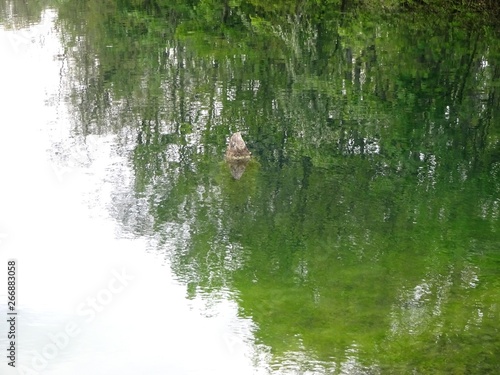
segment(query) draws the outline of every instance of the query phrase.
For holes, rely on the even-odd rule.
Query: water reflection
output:
[[[128,211],[133,209],[140,214],[148,214],[147,206],[125,207],[129,201],[131,176],[127,150],[119,147],[117,140],[126,134],[83,134],[75,129],[74,109],[68,106],[67,98],[72,94],[66,90],[67,69],[66,62],[54,58],[62,53],[59,37],[54,28],[55,12],[45,11],[40,24],[20,31],[30,41],[44,40],[44,45],[31,41],[21,49],[11,48],[12,34],[19,32],[1,29],[2,66],[12,74],[2,85],[0,92],[4,105],[1,143],[1,174],[8,177],[3,186],[0,201],[2,209],[2,228],[6,232],[1,251],[3,261],[13,257],[19,261],[17,369],[25,373],[62,374],[115,373],[173,373],[180,374],[215,373],[254,373],[251,361],[253,350],[251,343],[254,326],[251,320],[237,317],[237,304],[224,294],[219,297],[219,303],[211,308],[210,318],[199,313],[207,310],[201,301],[194,299],[186,301],[186,285],[177,283],[169,268],[159,266],[157,261],[144,256],[144,249],[154,245],[154,239],[146,237],[151,228],[146,221],[123,221],[123,226],[117,226],[111,216],[127,217]],[[29,88],[19,86],[19,77],[30,83]],[[0,347],[7,347],[6,335],[0,336]],[[0,365],[10,373],[4,356]],[[5,317],[7,306],[1,305],[0,312]],[[125,284],[116,281],[117,273]],[[135,235],[131,228],[144,236]],[[2,300],[7,296],[0,291]]]
[[[232,176],[235,180],[240,180],[249,162],[249,160],[244,160],[242,161],[241,160],[237,161],[227,162],[229,168]]]
[[[227,363],[226,372],[325,373],[487,372],[497,368],[498,339],[488,333],[498,327],[496,271],[500,182],[498,152],[498,79],[496,39],[488,30],[437,24],[432,29],[418,17],[410,22],[403,13],[397,21],[362,13],[357,17],[330,13],[317,19],[304,10],[305,22],[295,22],[260,10],[257,16],[240,3],[210,17],[191,17],[182,9],[168,8],[169,24],[137,9],[111,12],[100,3],[84,9],[70,3],[60,4],[56,23],[62,43],[56,89],[58,137],[50,136],[50,159],[62,181],[92,179],[89,185],[72,184],[68,189],[85,193],[93,210],[121,239],[128,239],[155,262],[137,270],[147,294],[149,322],[156,328],[147,337],[154,345],[152,359],[166,351],[173,354],[169,361],[152,360],[151,371],[222,373],[217,363]],[[244,165],[228,166],[223,160],[227,136],[242,129],[255,159]],[[125,336],[119,330],[143,314],[136,306],[115,326],[108,341],[133,357],[133,342],[141,341],[141,329],[133,327]],[[112,316],[87,332],[98,337],[113,320]],[[144,297],[139,290],[128,297],[123,306],[129,308]],[[106,369],[133,370],[119,366],[123,357],[114,357]],[[105,249],[110,263],[124,255]],[[132,265],[142,259],[137,253],[125,257]],[[100,347],[89,352],[86,359],[107,350]],[[89,246],[104,249],[99,238]],[[95,340],[88,338],[87,351]]]

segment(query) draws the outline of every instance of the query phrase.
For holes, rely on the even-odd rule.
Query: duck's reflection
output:
[[[239,180],[242,176],[249,162],[249,158],[245,160],[227,160],[230,169],[231,175],[232,175],[234,179]]]

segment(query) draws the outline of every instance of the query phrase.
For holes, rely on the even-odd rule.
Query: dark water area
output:
[[[56,93],[45,105],[64,105],[69,115],[57,119],[68,128],[68,137],[49,142],[47,157],[60,168],[81,168],[106,185],[106,203],[94,202],[116,226],[117,240],[145,241],[140,249],[162,264],[185,292],[185,303],[201,303],[200,314],[208,320],[217,315],[217,307],[228,301],[235,306],[236,318],[251,324],[244,344],[253,349],[248,373],[303,374],[492,374],[500,372],[500,70],[499,25],[481,24],[474,15],[417,11],[392,6],[383,11],[360,7],[346,10],[332,1],[312,9],[301,3],[268,5],[257,2],[150,4],[148,9],[134,3],[62,2],[11,13],[21,3],[11,2],[1,11],[3,31],[29,29],[47,7],[54,15],[50,28],[62,47],[54,60],[60,70]],[[229,135],[240,130],[253,156],[239,179],[234,178],[224,156]],[[91,160],[116,160],[98,174]],[[152,341],[160,348],[164,340],[176,342],[178,335]],[[159,286],[152,294],[168,298]]]

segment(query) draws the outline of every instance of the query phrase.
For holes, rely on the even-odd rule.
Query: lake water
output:
[[[60,2],[50,6],[9,1],[0,9],[0,179],[0,278],[7,281],[7,261],[14,258],[17,264],[16,369],[1,355],[1,374],[494,374],[500,372],[500,47],[495,25],[478,27],[468,18],[442,19],[442,15],[392,13],[379,15],[365,9],[351,14],[326,9],[320,14],[304,8],[293,15],[243,2],[225,7],[176,5],[142,10],[130,5]],[[253,156],[249,163],[238,167],[242,177],[235,179],[223,156],[230,134],[241,131]],[[8,353],[7,283],[0,282],[0,349]]]

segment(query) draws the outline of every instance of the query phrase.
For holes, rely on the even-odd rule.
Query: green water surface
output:
[[[118,151],[127,155],[133,174],[129,183],[120,183],[112,213],[129,235],[156,239],[152,252],[161,254],[185,286],[188,297],[203,296],[208,306],[223,297],[237,301],[240,315],[255,322],[255,346],[269,348],[269,372],[297,374],[500,374],[500,28],[469,15],[421,10],[389,9],[384,12],[358,6],[346,10],[337,1],[308,6],[301,2],[263,4],[259,1],[160,3],[86,1],[57,3],[58,24],[67,52],[68,75],[64,80],[72,106],[75,137],[114,135]],[[223,159],[228,135],[240,130],[254,156],[240,180],[235,180]]]

